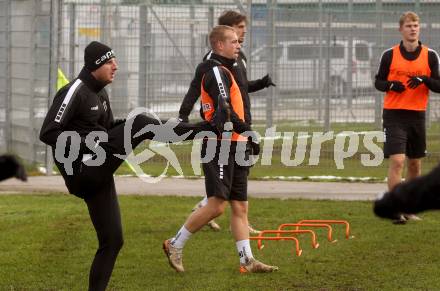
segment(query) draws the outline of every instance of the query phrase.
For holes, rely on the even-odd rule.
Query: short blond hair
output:
[[[410,11],[406,11],[408,12],[404,12],[400,17],[399,22],[399,26],[402,27],[405,21],[408,21],[419,22],[420,20],[419,16],[414,12]]]
[[[209,39],[210,45],[212,49],[216,49],[215,48],[216,43],[220,41],[223,42],[226,40],[226,33],[227,31],[231,31],[235,33],[235,31],[232,27],[224,25],[218,25],[213,28],[209,35]]]

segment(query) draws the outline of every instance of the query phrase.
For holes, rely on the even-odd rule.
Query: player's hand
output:
[[[256,138],[248,137],[248,140],[251,147],[251,155],[259,155],[260,153],[260,146],[259,142]]]
[[[403,93],[401,92],[405,91],[405,87],[402,82],[398,81],[390,81],[389,91],[393,91],[399,93]]]
[[[273,82],[270,76],[268,74],[266,75],[262,78],[262,83],[263,81],[264,87],[265,87],[268,88],[266,87],[274,86],[275,88],[276,84],[274,83]]]
[[[427,76],[412,76],[407,82],[407,86],[412,89],[414,89],[416,88],[423,83],[425,83],[428,78]]]

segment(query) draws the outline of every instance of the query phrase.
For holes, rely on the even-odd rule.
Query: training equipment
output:
[[[263,241],[266,240],[276,241],[287,240],[293,241],[295,243],[295,247],[294,251],[297,256],[301,256],[302,252],[299,241],[295,235],[300,234],[307,233],[311,235],[311,239],[312,247],[315,249],[319,247],[316,234],[313,230],[308,229],[304,229],[305,227],[322,228],[327,228],[327,240],[332,243],[338,242],[332,238],[333,232],[332,224],[343,224],[345,227],[345,235],[346,239],[351,239],[355,237],[350,235],[350,226],[348,222],[344,220],[301,220],[295,223],[284,223],[278,226],[277,230],[262,230],[258,235],[253,237],[249,237],[250,240],[257,240],[257,246],[260,251],[264,246]],[[295,227],[295,230],[284,230],[289,227]],[[274,233],[277,236],[273,236]]]

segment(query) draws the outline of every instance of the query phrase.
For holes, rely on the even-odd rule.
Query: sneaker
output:
[[[249,231],[249,234],[259,234],[261,231],[254,229],[249,223],[248,227]]]
[[[278,266],[273,266],[267,265],[253,258],[249,258],[251,259],[248,259],[246,264],[241,264],[240,267],[240,273],[268,273],[273,272],[278,270]]]
[[[423,219],[414,214],[404,214],[402,215],[406,218],[405,219],[409,221],[409,220],[416,221],[420,221]]]
[[[183,252],[183,248],[177,248],[172,245],[171,246],[170,239],[163,241],[163,249],[168,259],[170,266],[176,270],[178,272],[184,272],[184,268],[182,262]]]
[[[211,229],[215,231],[218,231],[222,228],[213,220],[209,221],[207,224]]]

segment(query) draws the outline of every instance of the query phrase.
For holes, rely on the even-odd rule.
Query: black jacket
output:
[[[91,131],[106,132],[113,126],[114,121],[107,93],[104,89],[105,85],[96,80],[87,69],[83,68],[77,79],[74,80],[59,90],[55,96],[52,104],[43,123],[40,133],[40,140],[52,147],[53,154],[55,155],[55,148],[59,135],[66,131],[74,131],[78,133],[81,138],[78,158],[73,163],[73,175],[68,175],[63,163],[60,162],[55,159],[55,163],[63,176],[70,193],[78,194],[78,184],[75,180],[75,176],[80,170],[83,154],[91,152],[85,145],[85,138]],[[70,149],[70,140],[68,140],[63,154],[67,156]]]
[[[243,52],[241,50],[239,56],[232,68],[231,71],[240,89],[242,95],[244,106],[245,116],[245,120],[248,124],[252,124],[251,108],[250,99],[248,94],[265,88],[266,84],[260,79],[252,81],[248,81],[247,76],[246,62],[247,60]],[[182,120],[187,121],[194,105],[197,101],[201,93],[201,79],[204,73],[202,69],[206,66],[202,63],[197,66],[194,77],[186,94],[179,110],[179,116]],[[210,59],[212,55],[212,50],[204,56],[203,60],[205,61]]]
[[[106,131],[111,128],[114,121],[107,92],[104,88],[105,86],[96,80],[87,69],[83,68],[78,77],[58,91],[48,112],[41,129],[40,134],[41,141],[53,147],[54,147],[60,134],[65,131],[76,131],[84,139],[91,131]]]
[[[393,56],[393,50],[394,49],[390,48],[383,53],[381,58],[378,72],[375,78],[375,85],[376,89],[383,92],[387,92],[390,88],[391,82],[387,80]],[[426,80],[426,85],[432,92],[440,93],[440,87],[439,64],[439,57],[437,53],[433,50],[429,48],[428,57],[428,61],[431,72],[431,76]],[[417,59],[420,54],[421,50],[421,42],[419,42],[419,46],[417,48],[414,52],[408,52],[404,47],[401,41],[399,48],[402,55],[405,59],[410,61]]]
[[[201,78],[203,81],[203,88],[209,95],[212,98],[215,111],[213,119],[210,122],[213,127],[217,128],[217,132],[222,132],[224,126],[224,122],[227,121],[227,116],[225,105],[222,101],[224,101],[230,106],[230,91],[229,89],[232,85],[231,76],[222,66],[227,68],[231,73],[236,63],[235,60],[229,59],[216,54],[212,53],[209,59],[199,65],[198,69],[202,73]],[[240,120],[237,114],[231,110],[230,121],[233,123],[234,131],[238,133],[251,130],[250,124],[248,122]],[[225,91],[224,89],[225,96],[222,96],[214,71],[217,66],[221,80],[224,85]],[[225,100],[221,99],[225,97]]]

